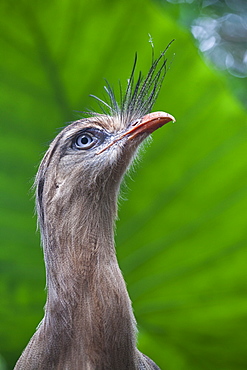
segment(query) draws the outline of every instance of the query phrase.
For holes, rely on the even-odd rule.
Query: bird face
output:
[[[152,132],[166,123],[175,120],[172,116],[163,112],[157,112],[148,114],[141,118],[130,122],[125,122],[119,117],[111,117],[107,115],[98,115],[77,121],[66,127],[57,137],[51,145],[50,150],[57,161],[56,166],[56,181],[57,185],[64,183],[65,179],[78,178],[86,178],[86,183],[91,187],[96,180],[100,178],[105,179],[111,177],[111,180],[119,181],[130,162],[139,144]],[[55,163],[53,162],[53,170]]]
[[[165,49],[157,59],[153,60],[150,69],[145,78],[140,72],[138,79],[134,81],[136,63],[137,59],[135,58],[134,65],[124,93],[123,95],[120,84],[120,103],[118,103],[113,90],[108,83],[105,87],[108,97],[108,103],[94,96],[99,101],[103,114],[91,112],[91,117],[86,118],[73,122],[62,130],[53,141],[43,159],[36,178],[38,207],[42,208],[42,202],[45,196],[48,205],[55,198],[60,201],[63,197],[63,204],[78,200],[83,195],[85,200],[89,198],[95,202],[96,194],[99,198],[104,194],[110,194],[109,198],[116,198],[120,182],[127,168],[130,164],[140,143],[155,130],[170,121],[174,121],[172,115],[162,112],[149,113],[156,99],[166,72]]]

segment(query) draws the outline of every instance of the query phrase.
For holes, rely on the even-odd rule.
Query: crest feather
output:
[[[135,55],[134,61],[131,73],[126,86],[124,93],[121,82],[119,82],[119,94],[120,98],[118,102],[113,88],[106,79],[104,89],[106,93],[106,99],[104,100],[94,95],[89,95],[98,101],[101,110],[104,114],[108,114],[112,116],[118,116],[122,120],[130,122],[140,118],[151,111],[156,100],[163,82],[167,69],[167,60],[165,56],[166,52],[174,40],[172,40],[168,45],[163,52],[161,52],[158,58],[154,59],[154,54],[152,54],[152,63],[148,72],[145,77],[140,70],[137,79],[135,79],[137,60],[137,52]]]

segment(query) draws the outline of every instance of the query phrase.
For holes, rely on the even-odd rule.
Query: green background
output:
[[[178,8],[170,4],[165,7],[147,0],[118,1],[104,0],[81,1],[77,0],[10,1],[2,0],[0,4],[1,19],[0,32],[1,57],[0,62],[0,208],[1,247],[0,252],[0,369],[11,369],[42,317],[45,300],[45,273],[34,211],[34,201],[30,190],[40,159],[58,128],[79,117],[79,112],[95,105],[89,93],[103,97],[104,77],[115,86],[129,77],[135,52],[138,51],[138,69],[147,72],[151,59],[150,33],[154,43],[157,56],[173,38],[177,39],[166,54],[171,65],[154,109],[167,111],[176,117],[177,123],[167,125],[153,134],[153,142],[142,152],[139,164],[127,179],[122,191],[116,237],[118,259],[128,286],[139,328],[139,349],[151,357],[164,370],[235,370],[247,368],[247,277],[246,269],[247,247],[246,213],[247,199],[247,114],[233,95],[226,78],[212,70],[200,57],[189,32],[178,24]]]

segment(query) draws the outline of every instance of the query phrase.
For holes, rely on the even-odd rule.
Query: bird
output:
[[[15,366],[14,370],[154,370],[159,368],[152,360],[137,349],[137,326],[127,288],[117,260],[114,235],[119,190],[123,177],[138,154],[139,148],[153,132],[167,123],[176,120],[172,115],[162,111],[151,112],[163,82],[167,69],[166,49],[156,58],[152,57],[151,66],[145,75],[141,72],[136,76],[137,53],[135,57],[134,64],[124,90],[120,83],[118,98],[112,86],[106,81],[105,92],[105,100],[92,95],[97,101],[101,112],[89,110],[79,119],[65,126],[51,143],[41,162],[35,180],[37,216],[45,262],[47,298],[43,318]]]

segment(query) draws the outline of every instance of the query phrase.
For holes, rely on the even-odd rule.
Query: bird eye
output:
[[[90,149],[96,142],[95,138],[89,134],[87,133],[83,133],[76,137],[74,144],[77,149]]]
[[[105,139],[107,136],[106,132],[100,129],[93,127],[89,127],[78,132],[76,136],[72,137],[72,142],[71,147],[72,149],[83,150],[87,150],[97,145],[97,146],[103,143]]]

